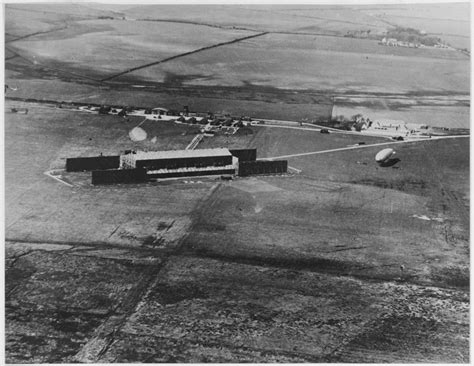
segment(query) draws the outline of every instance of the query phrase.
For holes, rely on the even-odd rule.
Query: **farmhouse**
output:
[[[151,114],[166,115],[168,114],[168,110],[164,108],[154,108],[151,110]]]
[[[398,44],[397,39],[393,38],[388,38],[384,37],[381,42],[383,45],[392,46],[398,46]]]

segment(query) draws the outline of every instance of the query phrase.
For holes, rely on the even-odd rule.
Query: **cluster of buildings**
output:
[[[398,47],[403,47],[416,48],[421,47],[421,44],[412,42],[398,41],[397,39],[393,38],[388,38],[384,37],[381,41],[380,44],[387,46]]]
[[[129,150],[120,155],[114,156],[107,156],[72,158],[66,159],[66,171],[70,172],[85,171],[92,171],[92,185],[103,184],[138,183],[169,178],[216,175],[227,176],[246,176],[262,174],[282,174],[287,173],[287,160],[266,161],[257,159],[256,149],[240,149],[230,150],[226,148],[216,148],[214,149],[180,150],[162,151],[137,151]]]
[[[432,46],[427,46],[418,42],[414,42],[402,41],[398,40],[395,38],[389,38],[385,37],[378,43],[385,46],[399,47],[418,48],[427,48],[431,47],[436,48],[453,49],[453,48],[446,44],[445,44],[438,42],[436,43]]]
[[[363,117],[359,117],[356,122],[359,127],[360,131],[365,133],[377,135],[397,136],[404,137],[415,137],[423,134],[424,130],[428,130],[428,125],[408,123],[402,120],[386,119],[378,119],[372,122],[369,118],[365,119]]]

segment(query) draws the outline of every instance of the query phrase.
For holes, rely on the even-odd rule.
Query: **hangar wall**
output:
[[[148,179],[146,170],[138,168],[136,169],[127,169],[105,170],[96,170],[92,171],[92,185],[107,184],[134,183],[139,183],[144,182]]]
[[[235,175],[235,169],[218,169],[216,170],[208,170],[186,171],[176,171],[148,174],[148,178],[164,178],[185,177],[199,176],[214,175],[228,175],[226,174]]]
[[[189,157],[164,159],[142,160],[136,160],[136,167],[144,168],[149,170],[168,169],[175,169],[193,167],[220,166],[232,165],[232,156],[231,155],[227,156],[219,156],[197,157]]]
[[[239,162],[256,161],[257,157],[257,149],[231,149],[229,150],[231,154],[239,159]]]
[[[85,171],[89,171],[111,169],[118,169],[120,164],[120,156],[99,156],[95,157],[66,158],[66,171],[70,172]]]
[[[261,160],[259,161],[239,162],[239,166],[238,173],[239,176],[245,176],[267,174],[280,174],[287,173],[288,163],[286,160],[265,161]]]

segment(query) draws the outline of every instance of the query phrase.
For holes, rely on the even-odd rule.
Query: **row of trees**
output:
[[[400,27],[398,26],[394,28],[387,31],[386,37],[390,38],[394,38],[398,40],[398,41],[414,43],[422,44],[428,46],[433,46],[443,41],[439,37],[426,35],[417,29],[409,27]]]

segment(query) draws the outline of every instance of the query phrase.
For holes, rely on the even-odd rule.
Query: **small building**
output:
[[[397,39],[393,38],[388,38],[386,42],[387,46],[398,46],[398,44]]]
[[[168,111],[167,109],[163,108],[154,108],[151,110],[151,114],[158,115],[167,115]]]

